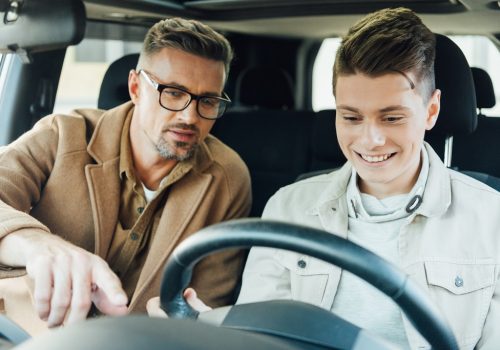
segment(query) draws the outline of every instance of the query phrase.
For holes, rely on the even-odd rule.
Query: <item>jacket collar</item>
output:
[[[439,157],[428,143],[424,142],[424,147],[426,148],[429,158],[429,172],[427,181],[423,195],[423,201],[421,205],[414,213],[429,217],[442,215],[447,210],[451,203],[451,185],[449,172]],[[352,170],[352,165],[347,161],[340,169],[327,175],[325,181],[328,183],[316,202],[308,209],[306,210],[306,214],[313,215],[318,215],[325,206],[329,207],[339,202],[340,198],[345,197]]]
[[[346,239],[348,228],[348,210],[345,198],[345,193],[352,169],[350,163],[346,163],[343,167],[338,170],[326,175],[324,180],[326,187],[316,202],[310,208],[306,210],[306,215],[311,215],[318,216],[322,226],[326,230]]]
[[[321,208],[325,206],[330,206],[334,202],[338,201],[340,197],[345,196],[346,191],[347,187],[352,171],[352,165],[347,161],[341,168],[326,175],[325,181],[327,184],[324,190],[315,203],[311,207],[306,210],[306,214],[313,215],[318,215]]]
[[[429,173],[423,196],[423,201],[420,207],[416,210],[416,214],[418,214],[429,217],[439,216],[445,213],[451,204],[451,184],[450,175],[448,170],[439,157],[428,143],[424,142],[429,158]]]

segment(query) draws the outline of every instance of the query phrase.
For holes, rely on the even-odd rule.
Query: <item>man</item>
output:
[[[175,18],[162,21],[154,25],[147,34],[136,70],[130,71],[128,84],[131,101],[109,111],[91,110],[76,110],[70,116],[52,115],[42,119],[33,129],[0,151],[0,262],[3,266],[0,277],[9,278],[26,272],[33,287],[32,297],[37,315],[51,327],[84,319],[93,303],[99,313],[114,315],[145,311],[146,301],[159,293],[163,265],[174,247],[182,240],[203,227],[217,222],[248,215],[251,198],[249,171],[236,153],[208,134],[216,119],[222,116],[229,101],[223,91],[233,53],[228,41],[221,35],[202,23]],[[242,256],[237,250],[207,258],[197,266],[193,283],[201,297],[212,307],[229,303],[241,268]],[[3,303],[8,312],[19,310],[20,304],[9,304],[7,297]]]
[[[435,37],[411,10],[400,8],[382,10],[369,15],[354,25],[343,40],[334,63],[333,86],[337,104],[336,125],[338,142],[348,161],[342,168],[329,174],[308,179],[283,188],[270,199],[262,217],[316,227],[339,235],[363,246],[399,266],[426,290],[447,319],[462,349],[499,347],[500,333],[495,329],[500,323],[500,292],[498,281],[500,269],[500,193],[470,178],[446,168],[431,147],[423,141],[425,132],[435,125],[440,107],[440,91],[435,88],[434,75]],[[248,258],[238,303],[278,299],[293,299],[315,304],[390,340],[402,348],[420,349],[428,346],[392,301],[369,285],[336,267],[300,254],[276,249],[253,248]]]

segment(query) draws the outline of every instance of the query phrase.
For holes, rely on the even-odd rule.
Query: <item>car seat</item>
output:
[[[249,67],[243,70],[237,78],[236,83],[233,110],[258,109],[285,110],[290,110],[294,109],[294,95],[292,79],[288,73],[280,67],[259,65]]]
[[[278,189],[293,182],[298,175],[308,170],[310,159],[310,146],[311,128],[314,115],[314,111],[300,111],[294,110],[294,99],[291,79],[284,70],[277,67],[267,66],[253,66],[242,71],[236,82],[235,106],[216,122],[211,133],[236,151],[248,166],[252,181],[253,203],[250,216],[255,217],[260,216],[267,201]]]
[[[473,132],[477,125],[477,121],[476,102],[474,84],[470,68],[464,55],[458,46],[449,38],[440,34],[436,34],[435,81],[436,79],[436,88],[441,90],[441,107],[438,119],[434,128],[426,133],[426,139],[438,154],[446,165],[450,167],[452,160],[452,149],[454,136],[467,135]]]
[[[477,106],[479,110],[478,123],[475,132],[469,135],[462,135],[456,138],[453,147],[453,153],[452,166],[477,178],[481,177],[482,181],[499,190],[500,190],[500,180],[493,177],[500,177],[500,154],[498,150],[500,146],[500,118],[490,117],[482,114],[482,108],[494,108],[496,101],[492,81],[487,72],[482,69],[473,67],[472,71],[475,85],[476,93]],[[480,173],[484,173],[481,175],[475,175]]]
[[[100,109],[110,109],[115,107],[130,100],[128,89],[128,79],[129,71],[136,68],[139,56],[138,52],[126,55],[115,61],[109,66],[104,76],[101,86],[99,94],[97,107]]]

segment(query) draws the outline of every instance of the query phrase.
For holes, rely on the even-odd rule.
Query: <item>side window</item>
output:
[[[5,84],[6,66],[5,64],[6,56],[5,54],[0,54],[0,96],[1,96]]]
[[[142,42],[128,42],[117,40],[85,39],[77,46],[68,47],[66,54],[62,70],[55,102],[54,113],[66,113],[75,108],[96,108],[101,83],[104,75],[110,63],[123,56],[129,53],[141,52]]]
[[[312,106],[314,111],[318,111],[328,109],[335,109],[335,99],[333,95],[332,84],[333,65],[336,53],[341,42],[341,38],[329,38],[324,40],[316,58],[313,68],[312,91]]]
[[[493,43],[487,38],[482,36],[449,36],[460,47],[467,59],[470,66],[482,68],[488,72],[493,82],[497,103],[495,107],[491,109],[484,109],[483,114],[490,116],[496,116],[500,117],[500,64],[500,53]],[[340,44],[341,38],[329,38],[324,40],[322,45],[318,53],[313,69],[313,89],[312,104],[315,111],[335,108],[335,100],[333,96],[331,82],[333,64],[336,52]]]
[[[6,80],[7,72],[9,68],[11,60],[12,60],[13,54],[0,54],[0,95],[1,97],[4,92],[4,87],[6,83]]]
[[[500,52],[488,38],[483,36],[449,36],[460,48],[464,54],[468,62],[470,67],[478,67],[483,69],[488,72],[492,80],[496,99],[497,102],[493,109],[482,109],[483,115],[500,117],[500,65],[498,64],[500,61]]]

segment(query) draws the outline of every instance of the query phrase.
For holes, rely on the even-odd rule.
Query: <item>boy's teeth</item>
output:
[[[390,154],[384,154],[386,155],[375,156],[361,155],[361,157],[365,160],[369,162],[375,163],[376,162],[381,162],[386,160],[389,158]]]

